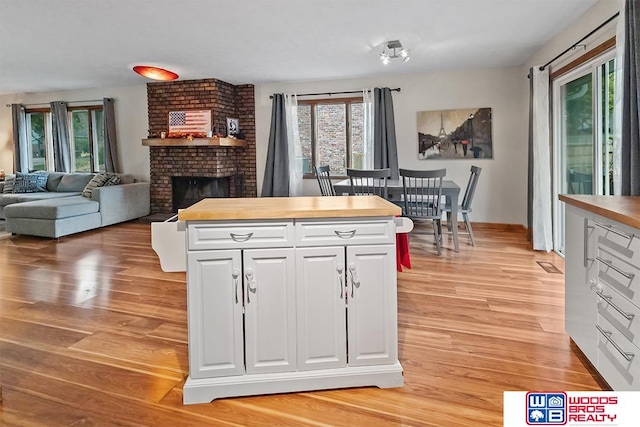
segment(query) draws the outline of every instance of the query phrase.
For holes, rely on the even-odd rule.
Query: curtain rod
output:
[[[314,96],[325,95],[330,96],[338,94],[351,94],[362,93],[362,90],[358,91],[347,91],[331,92],[319,93],[315,93],[297,94],[296,96],[300,97],[301,96]],[[389,90],[393,91],[400,92],[402,88],[395,88]],[[269,95],[269,99],[273,99],[273,95]]]
[[[67,102],[67,104],[88,103],[99,102],[103,102],[103,98],[99,100],[89,100],[71,101]],[[50,102],[42,102],[40,103],[22,104],[24,107],[42,105],[50,105]],[[6,104],[6,107],[11,107],[12,104]]]
[[[558,55],[542,66],[539,67],[539,70],[542,71],[548,66],[556,60],[564,55],[568,52],[574,49],[583,41],[592,35],[614,19],[619,16],[619,11],[612,16],[596,28],[582,38],[564,51]]]

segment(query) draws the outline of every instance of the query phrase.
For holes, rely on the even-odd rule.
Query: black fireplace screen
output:
[[[211,177],[202,177],[174,176],[172,179],[172,198],[173,210],[175,213],[179,209],[184,209],[205,198],[219,198],[230,197],[230,177],[215,178]]]

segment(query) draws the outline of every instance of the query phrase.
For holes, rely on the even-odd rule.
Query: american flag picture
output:
[[[169,113],[169,134],[176,133],[205,133],[211,131],[211,110],[194,110],[192,111],[177,111]]]

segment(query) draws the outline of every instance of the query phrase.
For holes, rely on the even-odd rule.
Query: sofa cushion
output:
[[[49,172],[47,182],[47,189],[48,191],[53,192],[58,191],[57,188],[62,179],[65,174],[66,173],[58,172]]]
[[[120,184],[130,184],[135,182],[135,179],[133,175],[127,174],[118,174],[118,175],[120,178]]]
[[[120,182],[120,178],[118,175],[111,173],[99,173],[92,178],[85,187],[81,195],[87,198],[92,198],[92,193],[93,189],[104,186],[115,185]]]
[[[7,175],[5,178],[3,190],[3,194],[11,194],[13,193],[13,189],[15,176],[13,175]]]
[[[56,192],[66,192],[70,191],[77,192],[82,192],[90,180],[93,178],[94,174],[88,173],[75,173],[71,174],[66,174],[62,177],[60,182],[57,187]]]
[[[4,211],[6,218],[27,218],[50,219],[52,220],[89,214],[94,213],[99,211],[99,203],[80,196],[66,197],[33,201],[13,204],[5,207]]]
[[[25,174],[21,173],[17,173],[13,185],[13,193],[27,193],[46,192],[46,186],[48,174],[44,173],[31,173]]]

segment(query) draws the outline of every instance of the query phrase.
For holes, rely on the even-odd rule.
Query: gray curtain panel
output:
[[[283,94],[273,94],[272,106],[271,127],[269,136],[267,157],[264,177],[261,194],[262,197],[289,197],[289,164],[288,143],[285,106]]]
[[[14,172],[28,172],[29,168],[29,145],[28,134],[26,124],[26,111],[23,105],[17,104],[12,104],[13,140],[14,138]]]
[[[54,162],[54,170],[57,172],[71,172],[71,160],[68,117],[67,103],[60,101],[51,102],[52,131]]]
[[[391,172],[391,179],[399,179],[397,146],[392,96],[390,88],[374,88],[374,168],[377,169],[389,168]]]
[[[640,38],[640,1],[627,0],[624,14],[625,24],[625,37],[623,81],[622,128],[621,137],[621,195],[632,196],[640,196],[640,113],[639,109],[640,99],[640,62],[639,52]]]
[[[118,158],[117,145],[116,124],[114,104],[114,100],[111,98],[104,98],[103,101],[104,150],[105,158],[105,172],[121,173],[122,172]]]
[[[529,73],[530,94],[529,109],[529,129],[528,152],[528,187],[527,210],[527,223],[528,227],[527,234],[528,240],[532,242],[533,236],[533,165],[534,167],[533,159],[534,155],[533,154],[533,87],[534,85],[533,80],[534,72],[533,68],[530,68]]]

